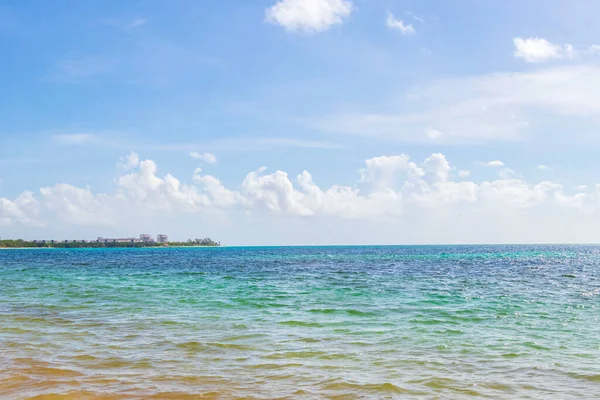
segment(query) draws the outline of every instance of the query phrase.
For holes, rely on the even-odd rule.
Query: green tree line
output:
[[[26,241],[22,239],[8,239],[0,240],[0,248],[129,248],[131,247],[136,248],[149,247],[176,246],[220,246],[220,242],[216,242],[209,238],[204,238],[202,239],[188,239],[188,241],[182,242],[169,242],[165,244],[153,242],[149,243],[102,243],[94,241],[86,242],[72,242],[56,241],[53,243],[48,242],[44,243],[38,242]]]

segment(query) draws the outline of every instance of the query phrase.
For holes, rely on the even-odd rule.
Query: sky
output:
[[[496,243],[600,243],[600,26],[597,22],[600,4],[595,1],[530,0],[525,2],[462,0],[449,1],[401,0],[236,0],[214,1],[109,0],[69,1],[3,0],[0,9],[0,237],[32,239],[90,239],[164,233],[177,240],[208,236],[227,245],[409,244]]]

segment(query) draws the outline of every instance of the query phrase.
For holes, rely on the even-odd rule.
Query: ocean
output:
[[[0,399],[142,399],[327,399],[569,399],[598,398],[600,391],[600,245],[492,245],[484,246],[246,247],[134,249],[46,249],[0,250]]]

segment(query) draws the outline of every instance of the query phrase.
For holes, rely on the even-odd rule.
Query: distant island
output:
[[[221,244],[207,237],[200,239],[189,239],[183,242],[175,241],[169,241],[167,235],[158,235],[156,240],[148,234],[143,234],[136,238],[109,238],[99,237],[95,240],[34,240],[12,239],[0,239],[0,248],[124,248],[163,247],[219,247]]]

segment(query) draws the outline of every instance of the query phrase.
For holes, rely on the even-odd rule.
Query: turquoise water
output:
[[[199,398],[313,398],[366,399],[389,398],[441,399],[482,398],[597,398],[600,391],[600,246],[419,246],[411,247],[300,247],[161,249],[0,250],[0,398]]]

